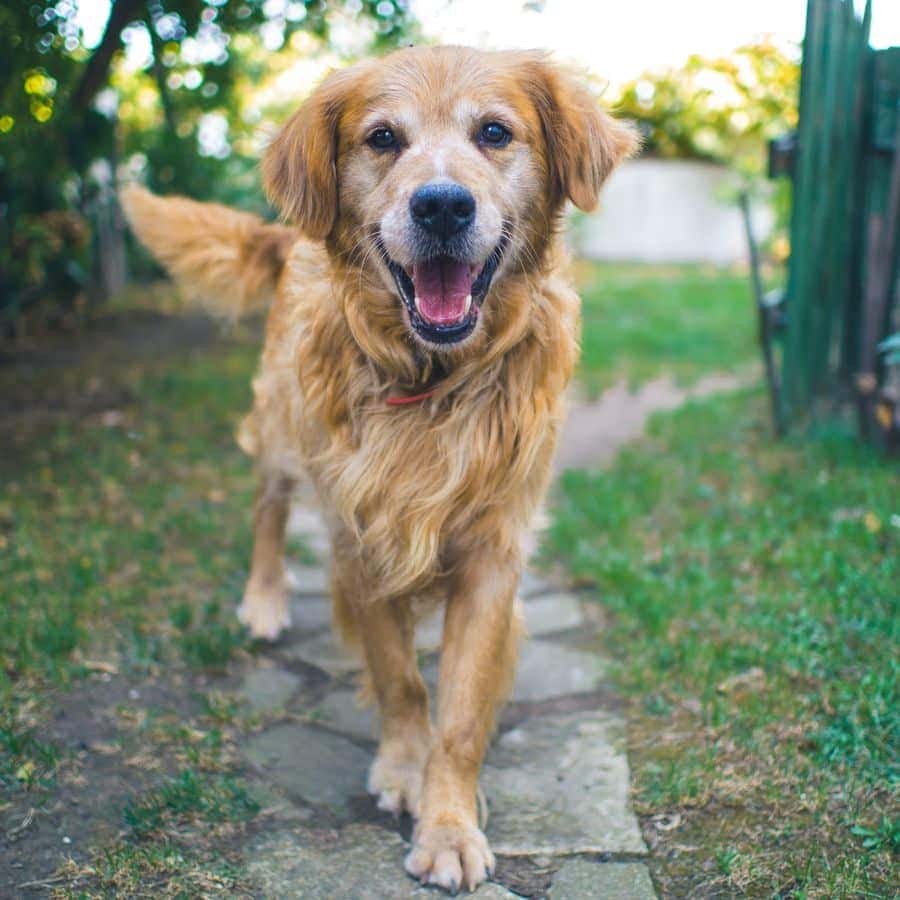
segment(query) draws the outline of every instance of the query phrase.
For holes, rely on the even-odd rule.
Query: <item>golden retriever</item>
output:
[[[589,211],[611,169],[637,145],[632,130],[608,116],[579,82],[538,52],[485,52],[458,47],[409,48],[330,74],[301,106],[266,150],[261,168],[267,193],[289,225],[268,225],[249,214],[181,198],[158,198],[135,186],[123,193],[124,206],[137,234],[190,294],[237,312],[260,300],[273,299],[252,410],[240,430],[239,443],[257,459],[260,477],[251,571],[239,615],[254,636],[273,640],[289,624],[283,548],[290,493],[298,477],[312,479],[331,532],[333,619],[345,642],[361,650],[381,721],[380,745],[367,782],[381,809],[410,812],[417,822],[405,869],[423,882],[472,889],[490,875],[495,861],[477,821],[477,781],[497,709],[512,681],[519,630],[516,602],[523,538],[547,485],[565,389],[576,362],[580,301],[562,273],[558,234],[566,199]],[[412,640],[423,597],[445,604],[436,723],[432,722]]]

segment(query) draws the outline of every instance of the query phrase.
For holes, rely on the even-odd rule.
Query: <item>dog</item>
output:
[[[471,890],[491,875],[495,861],[477,819],[478,776],[497,710],[512,682],[520,630],[516,596],[522,561],[522,542],[547,486],[564,397],[578,351],[580,300],[566,278],[560,236],[565,201],[590,211],[609,172],[636,148],[635,132],[603,111],[579,80],[539,52],[490,52],[448,46],[407,48],[333,72],[306,99],[265,151],[261,170],[268,197],[287,224],[271,224],[227,207],[153,195],[137,186],[123,192],[123,206],[137,236],[167,268],[186,293],[236,314],[271,299],[253,406],[239,432],[239,444],[256,459],[259,475],[251,569],[239,615],[253,636],[273,641],[289,623],[283,539],[291,492],[300,477],[311,479],[323,507],[332,543],[331,591],[335,626],[346,643],[360,651],[381,719],[380,743],[367,783],[382,810],[411,813],[416,823],[405,869],[421,882]],[[435,723],[413,649],[416,618],[425,602],[445,604]]]

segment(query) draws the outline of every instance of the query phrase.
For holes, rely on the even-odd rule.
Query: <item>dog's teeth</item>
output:
[[[472,297],[470,293],[465,299],[463,315],[467,315],[471,309],[472,301]],[[414,300],[414,305],[417,311],[421,313],[421,302],[419,297],[415,295]]]

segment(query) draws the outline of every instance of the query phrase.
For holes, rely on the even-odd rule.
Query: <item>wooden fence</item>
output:
[[[852,0],[809,0],[802,64],[799,128],[789,142],[775,142],[771,159],[773,174],[789,173],[793,181],[791,247],[777,380],[773,385],[776,422],[782,428],[815,415],[823,406],[856,399],[863,433],[897,447],[900,430],[900,404],[887,356],[877,349],[899,325],[895,322],[900,236],[900,46],[875,52],[868,43],[872,0],[859,16]]]

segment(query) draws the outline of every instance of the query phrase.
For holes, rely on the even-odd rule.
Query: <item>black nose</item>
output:
[[[413,193],[410,202],[410,212],[414,221],[428,232],[442,239],[446,240],[468,227],[474,220],[476,205],[475,199],[469,190],[458,184],[450,183],[426,184]]]

